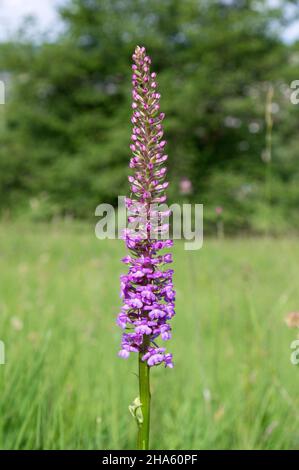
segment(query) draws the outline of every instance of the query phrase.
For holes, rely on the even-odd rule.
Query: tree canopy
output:
[[[208,227],[215,219],[215,206],[222,206],[227,225],[231,230],[242,229],[263,230],[267,217],[274,217],[280,229],[299,228],[296,216],[299,199],[299,168],[297,162],[296,132],[298,125],[298,107],[290,102],[290,83],[299,77],[299,44],[285,44],[281,38],[281,32],[287,23],[285,12],[287,2],[283,2],[284,7],[271,8],[271,2],[258,0],[205,1],[200,0],[71,0],[59,12],[66,28],[53,42],[36,42],[23,38],[1,45],[0,69],[9,75],[8,97],[1,128],[0,171],[1,210],[21,210],[39,205],[42,217],[67,214],[82,217],[93,216],[96,205],[102,202],[116,203],[117,195],[127,193],[131,104],[131,54],[137,44],[144,45],[153,59],[153,67],[158,74],[159,91],[162,95],[161,106],[166,114],[165,125],[169,156],[170,184],[169,195],[173,201],[186,199],[204,204]],[[271,162],[266,154],[267,124],[265,117],[267,97],[272,87],[274,92],[270,112],[273,122]],[[193,184],[189,195],[183,194],[180,183],[184,178]]]

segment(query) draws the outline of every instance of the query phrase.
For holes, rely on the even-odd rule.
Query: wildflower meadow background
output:
[[[298,1],[250,0],[66,0],[61,2],[59,29],[41,34],[38,22],[27,19],[19,30],[0,39],[0,79],[5,85],[5,104],[0,104],[0,339],[5,345],[5,364],[0,366],[0,449],[129,449],[135,446],[136,425],[127,408],[138,393],[137,363],[132,356],[123,362],[117,355],[122,335],[115,321],[120,310],[119,277],[127,269],[119,261],[126,255],[123,240],[98,240],[95,235],[95,207],[102,202],[116,205],[118,195],[128,195],[131,124],[131,56],[137,44],[145,46],[155,65],[165,120],[168,160],[168,202],[187,202],[204,204],[204,245],[200,251],[185,251],[183,241],[177,241],[173,249],[176,314],[172,321],[173,336],[170,347],[175,368],[154,367],[151,374],[152,396],[151,449],[299,449],[298,367],[291,363],[291,342],[298,338],[299,182],[298,149],[299,95],[290,84],[299,78],[299,41],[287,39],[285,32],[299,14]]]

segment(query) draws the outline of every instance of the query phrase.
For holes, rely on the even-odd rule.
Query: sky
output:
[[[21,23],[23,17],[27,15],[33,15],[37,17],[38,23],[38,30],[43,31],[48,30],[54,32],[59,30],[59,18],[56,12],[56,8],[67,0],[0,0],[0,41],[6,38],[16,30]],[[285,41],[291,42],[299,37],[299,21],[295,21],[283,34]],[[273,6],[282,0],[268,0]]]
[[[0,40],[4,39],[16,30],[20,25],[24,16],[32,15],[36,17],[39,31],[50,30],[54,31],[59,29],[59,18],[56,11],[57,7],[63,3],[63,0],[0,0]]]

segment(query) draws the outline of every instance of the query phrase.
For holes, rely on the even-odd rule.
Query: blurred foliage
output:
[[[226,231],[249,230],[258,232],[270,229],[276,232],[299,228],[296,216],[299,199],[299,174],[296,139],[298,123],[298,107],[290,103],[290,83],[299,77],[299,44],[287,45],[281,39],[281,32],[287,23],[286,12],[289,4],[298,2],[283,2],[283,8],[270,8],[272,2],[256,0],[207,1],[203,0],[71,0],[59,11],[65,25],[64,32],[53,42],[29,40],[25,33],[14,41],[1,45],[0,69],[9,73],[8,98],[1,128],[0,165],[1,210],[23,212],[37,207],[41,218],[65,215],[92,217],[97,204],[104,202],[116,203],[118,194],[127,194],[131,101],[130,65],[132,52],[136,44],[145,45],[153,60],[153,68],[158,72],[163,111],[167,113],[166,125],[171,183],[169,193],[171,201],[186,200],[204,203],[207,227],[213,229],[215,220],[215,206],[222,206]],[[272,109],[274,123],[272,161],[264,162],[265,138],[265,103],[270,84],[275,88]],[[182,178],[192,181],[192,192],[188,196],[180,194],[180,182]]]

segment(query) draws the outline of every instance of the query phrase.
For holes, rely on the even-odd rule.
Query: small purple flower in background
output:
[[[173,261],[170,254],[159,254],[160,250],[172,246],[172,240],[158,239],[158,234],[169,228],[161,223],[155,230],[157,237],[152,238],[153,205],[166,202],[165,190],[169,184],[165,182],[166,168],[163,166],[168,157],[164,153],[166,142],[163,138],[163,131],[162,122],[164,118],[164,114],[160,112],[160,95],[157,91],[156,74],[150,70],[151,60],[146,54],[145,48],[137,46],[133,56],[132,94],[133,100],[132,106],[133,112],[131,121],[133,125],[130,147],[133,155],[130,161],[130,168],[135,170],[134,176],[129,177],[131,188],[131,198],[127,198],[126,205],[129,212],[129,223],[139,222],[138,232],[129,228],[125,230],[123,237],[130,252],[123,260],[129,267],[128,273],[121,276],[121,296],[123,300],[123,305],[117,321],[118,325],[124,330],[119,357],[128,358],[131,352],[141,353],[140,359],[150,367],[161,364],[173,368],[172,355],[166,352],[165,347],[159,347],[156,342],[160,338],[163,342],[171,339],[171,328],[168,322],[175,314],[174,307],[175,295],[172,278],[174,271],[163,267]],[[163,212],[158,220],[163,220]]]
[[[218,216],[222,215],[223,211],[223,208],[221,206],[217,206],[215,209],[215,211]]]
[[[180,194],[184,195],[188,195],[192,193],[192,188],[193,190],[192,183],[188,178],[184,177],[182,178],[181,179],[179,185],[180,190]]]

